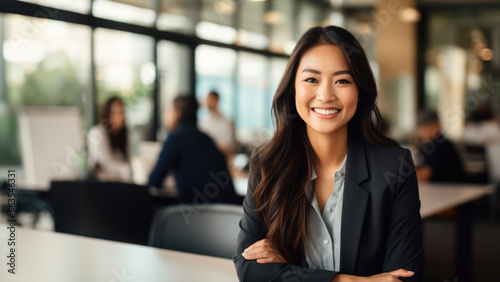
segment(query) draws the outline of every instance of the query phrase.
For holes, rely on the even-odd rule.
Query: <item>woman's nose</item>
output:
[[[322,83],[318,88],[317,90],[316,97],[318,101],[327,102],[332,101],[334,100],[336,96],[335,95],[334,90],[330,83]]]

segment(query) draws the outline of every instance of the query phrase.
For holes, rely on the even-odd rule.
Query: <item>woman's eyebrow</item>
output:
[[[302,69],[301,73],[308,72],[314,73],[317,74],[321,74],[321,72],[317,70],[309,68],[307,68],[303,70]]]
[[[335,72],[334,71],[334,75],[347,74],[352,75],[352,72],[349,70],[340,70]]]
[[[305,69],[301,71],[301,73],[308,72],[316,74],[320,74],[322,73],[318,70],[313,69],[309,68],[305,68]],[[333,75],[337,75],[346,74],[352,75],[352,72],[349,70],[338,70],[340,71],[335,71]]]

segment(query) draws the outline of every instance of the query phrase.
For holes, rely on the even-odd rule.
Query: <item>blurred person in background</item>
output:
[[[197,116],[198,104],[195,98],[188,96],[178,96],[168,108],[165,114],[165,124],[169,133],[155,166],[149,177],[148,186],[162,188],[165,177],[169,171],[173,171],[175,179],[179,202],[196,204],[219,203],[227,203],[242,204],[235,192],[225,157],[210,137],[198,130],[197,125]]]
[[[488,104],[482,103],[471,114],[465,126],[462,140],[464,145],[465,163],[469,165],[472,169],[469,173],[471,182],[480,183],[488,183],[489,180],[496,181],[495,175],[500,175],[498,166],[495,160],[500,158],[499,152],[500,144],[500,124],[498,119],[490,108]]]
[[[483,146],[491,142],[500,142],[500,124],[498,120],[490,109],[487,104],[480,104],[477,108],[471,115],[470,120],[465,124],[463,139],[464,143],[476,145]]]
[[[234,125],[232,121],[221,114],[218,107],[220,96],[217,92],[212,91],[207,94],[205,102],[209,112],[209,116],[199,122],[199,128],[214,140],[219,150],[225,154],[229,160],[236,150],[236,141]]]
[[[130,142],[126,125],[125,112],[123,101],[117,97],[112,97],[106,101],[102,109],[100,122],[89,130],[87,137],[88,151],[89,154],[88,159],[92,176],[100,180],[107,181],[132,181],[132,172],[130,160],[131,156]]]
[[[418,147],[420,155],[420,161],[416,168],[417,178],[420,181],[447,182],[464,182],[467,177],[460,156],[453,143],[446,138],[441,132],[441,128],[437,114],[433,111],[424,111],[418,114],[417,125],[417,129]]]

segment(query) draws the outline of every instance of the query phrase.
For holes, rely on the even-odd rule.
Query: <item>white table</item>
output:
[[[422,218],[426,218],[451,208],[457,207],[468,202],[473,201],[489,194],[493,193],[494,186],[492,185],[455,184],[423,183],[419,183],[419,189],[421,204],[421,209],[420,211]]]
[[[115,282],[121,282],[190,281],[198,281],[231,282],[238,281],[233,263],[231,260],[172,251],[137,245],[122,243],[45,231],[16,228],[16,275],[8,274],[7,257],[9,253],[7,242],[7,237],[10,233],[6,226],[0,224],[0,282],[29,282],[33,281],[42,282],[88,282],[92,281]]]

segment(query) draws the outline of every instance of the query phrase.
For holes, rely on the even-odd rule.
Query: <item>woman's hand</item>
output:
[[[404,277],[402,278],[410,277],[414,275],[414,271],[408,271],[404,269],[400,269],[393,271],[379,274],[367,277],[364,277],[340,274],[336,275],[332,282],[393,282],[402,281],[397,278]]]
[[[242,255],[246,260],[255,260],[259,263],[287,263],[280,254],[274,251],[267,239],[262,240],[258,241],[250,246],[246,249],[244,251]]]
[[[402,278],[410,277],[414,275],[414,271],[408,271],[404,269],[400,269],[393,271],[379,274],[367,277],[373,279],[368,281],[402,281],[397,278],[404,277]]]

